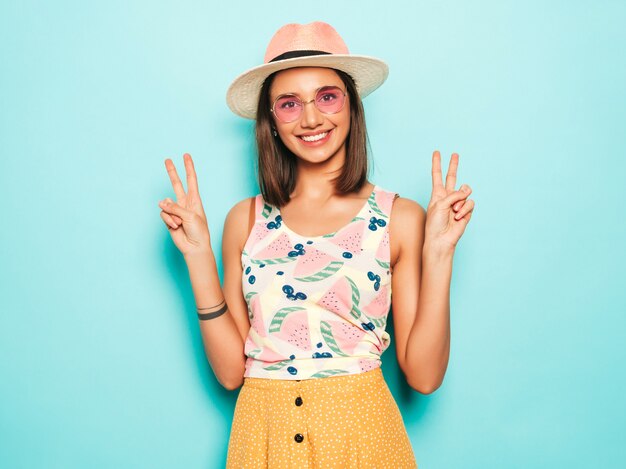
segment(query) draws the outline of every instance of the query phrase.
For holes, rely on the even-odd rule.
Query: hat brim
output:
[[[229,107],[235,114],[248,119],[255,119],[257,110],[260,91],[263,83],[268,76],[276,71],[303,66],[327,67],[337,69],[346,72],[354,79],[357,91],[362,99],[383,84],[389,74],[389,67],[385,62],[377,58],[369,56],[348,54],[327,54],[292,58],[269,63],[254,67],[241,74],[232,82],[227,91],[226,100]]]

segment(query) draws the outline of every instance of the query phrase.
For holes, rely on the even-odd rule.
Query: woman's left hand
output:
[[[474,201],[468,198],[472,191],[470,187],[466,184],[461,185],[459,190],[455,190],[459,154],[452,153],[444,187],[441,166],[441,159],[439,151],[434,151],[432,161],[432,178],[433,186],[431,199],[427,208],[425,231],[425,244],[437,248],[454,250],[471,217],[474,206]]]

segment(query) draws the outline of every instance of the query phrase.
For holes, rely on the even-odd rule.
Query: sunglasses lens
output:
[[[315,99],[315,105],[320,112],[327,114],[333,114],[339,112],[343,107],[345,99],[344,93],[339,87],[333,86],[326,86],[318,90]],[[281,95],[275,102],[273,110],[276,117],[281,121],[287,123],[297,120],[301,115],[303,108],[303,103],[297,95]]]
[[[316,96],[315,101],[317,108],[324,113],[331,114],[339,112],[343,106],[345,97],[343,91],[337,87],[325,87],[319,90]]]
[[[299,117],[302,107],[302,103],[299,98],[293,95],[286,95],[278,98],[275,103],[274,108],[274,113],[278,119],[284,122],[291,122],[295,120]]]

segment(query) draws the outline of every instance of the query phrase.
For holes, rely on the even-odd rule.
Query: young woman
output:
[[[227,468],[286,467],[354,468],[368,467],[413,468],[417,465],[401,414],[381,372],[381,355],[391,343],[385,325],[392,305],[397,359],[409,385],[420,393],[431,393],[441,385],[447,366],[450,346],[449,293],[453,253],[475,207],[466,184],[455,190],[458,155],[453,153],[444,186],[439,152],[432,153],[433,192],[426,212],[419,204],[367,181],[367,137],[361,99],[386,81],[388,66],[377,58],[350,54],[339,34],[327,23],[316,22],[305,25],[288,24],[277,31],[267,49],[264,64],[239,75],[227,92],[229,108],[242,117],[256,119],[260,195],[238,202],[227,215],[223,236],[224,281],[221,287],[192,159],[184,154],[187,183],[186,193],[171,159],[164,160],[178,201],[160,201],[161,215],[189,268],[206,354],[218,381],[229,390],[241,387],[235,410],[227,457]]]

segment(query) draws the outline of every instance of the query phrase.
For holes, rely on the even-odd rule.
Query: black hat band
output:
[[[269,61],[269,63],[282,60],[294,58],[298,57],[318,55],[332,55],[331,53],[323,51],[311,50],[297,50],[295,51],[290,51],[283,53]]]

